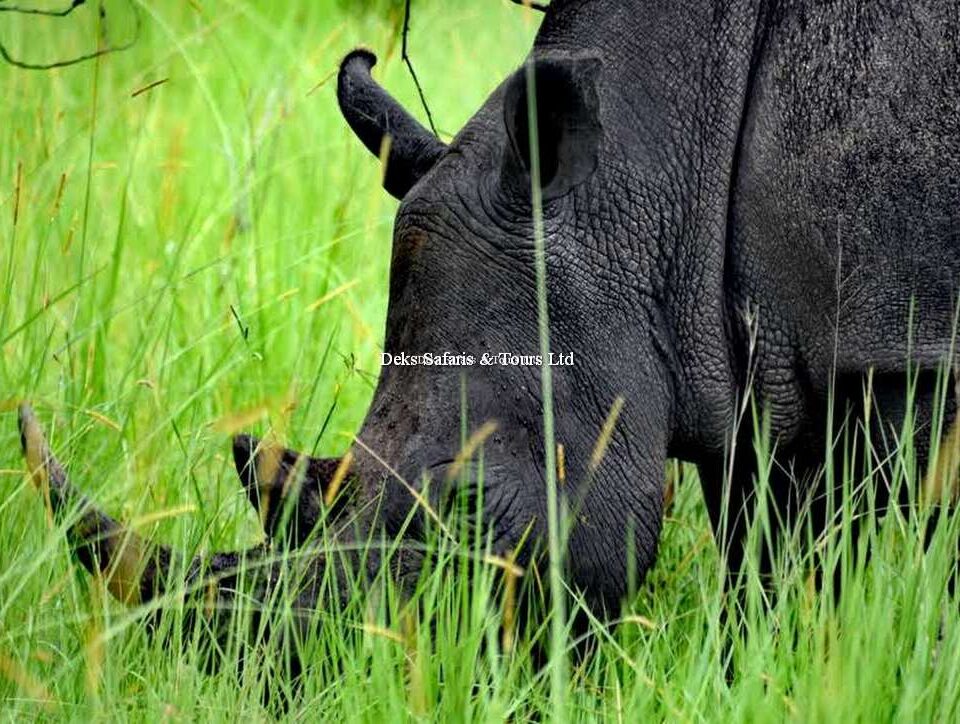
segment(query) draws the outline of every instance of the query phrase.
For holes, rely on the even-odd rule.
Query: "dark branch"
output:
[[[405,10],[402,34],[402,59],[407,66],[413,79],[422,104],[425,110],[430,127],[435,136],[439,137],[429,108],[423,91],[408,54],[408,38],[411,4],[411,0],[405,0]]]
[[[549,4],[538,2],[534,0],[510,0],[515,4],[531,8],[540,12],[546,12],[549,7]]]
[[[41,64],[25,62],[15,58],[11,55],[5,45],[0,42],[0,57],[9,64],[22,69],[31,70],[48,70],[65,67],[81,63],[104,55],[129,49],[138,41],[141,30],[141,19],[134,0],[129,0],[129,4],[134,17],[135,25],[134,33],[130,40],[120,45],[110,45],[70,59]],[[17,9],[12,6],[0,6],[0,10],[21,12],[26,14],[43,15],[52,15],[58,17],[62,17],[68,14],[75,8],[84,4],[86,0],[73,0],[72,5],[64,11],[37,11],[30,9]],[[101,18],[105,20],[105,12],[101,4]]]
[[[22,14],[47,16],[54,17],[64,17],[70,14],[77,8],[85,4],[86,0],[73,0],[71,4],[66,8],[61,10],[50,10],[35,8],[16,6],[10,6],[0,5],[0,12],[14,12]]]

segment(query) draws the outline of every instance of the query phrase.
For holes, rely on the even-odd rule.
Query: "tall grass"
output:
[[[286,684],[283,647],[258,647],[253,604],[241,603],[213,672],[202,630],[187,626],[190,609],[174,590],[158,603],[169,610],[152,637],[144,625],[151,606],[124,610],[71,562],[62,528],[48,523],[41,500],[24,478],[12,402],[30,397],[76,484],[116,516],[145,522],[139,531],[187,551],[238,549],[257,541],[257,526],[227,457],[230,432],[275,430],[291,447],[331,456],[344,452],[369,403],[383,323],[393,204],[379,188],[379,169],[344,129],[332,95],[331,74],[344,50],[362,43],[379,51],[381,79],[415,110],[416,90],[399,62],[397,3],[321,3],[310,6],[228,0],[222,3],[142,4],[144,33],[132,51],[46,74],[0,68],[7,99],[0,124],[0,423],[0,700],[5,718],[263,719],[286,699],[290,718],[361,721],[597,719],[608,720],[956,720],[960,695],[957,596],[948,586],[957,555],[957,516],[946,514],[925,548],[929,514],[920,507],[873,520],[875,510],[856,513],[848,501],[878,481],[854,479],[852,462],[871,442],[860,438],[831,473],[844,482],[833,534],[806,546],[786,546],[773,576],[774,602],[766,605],[755,565],[746,567],[743,625],[732,625],[722,571],[693,471],[683,467],[661,541],[659,562],[614,625],[592,624],[593,656],[574,656],[581,646],[537,619],[515,628],[517,583],[463,517],[430,538],[428,564],[417,584],[402,597],[388,578],[366,591],[354,586],[342,608],[319,608],[301,648],[307,667],[299,694]],[[413,57],[441,132],[453,132],[522,58],[535,28],[515,6],[494,2],[463,6],[415,2]],[[0,38],[11,50],[41,58],[82,51],[93,37],[96,15],[77,10],[74,23],[0,15]],[[818,561],[842,573],[842,595],[811,589],[812,548]],[[902,444],[896,484],[918,486],[908,430]],[[278,621],[293,615],[288,587],[279,587],[273,607]],[[754,451],[766,472],[774,443],[759,433]],[[850,534],[855,514],[869,520],[858,544]],[[518,585],[540,596],[538,582],[527,572]],[[108,15],[111,33],[129,23],[118,12]],[[544,643],[552,660],[570,667],[539,666]]]
[[[534,243],[539,350],[542,361],[541,372],[541,388],[543,423],[545,482],[546,489],[550,595],[550,623],[549,666],[551,673],[551,716],[556,721],[566,721],[565,691],[568,681],[566,653],[563,649],[567,634],[566,607],[566,593],[562,579],[562,542],[565,538],[557,485],[557,462],[554,413],[552,370],[550,360],[550,323],[548,307],[546,259],[543,217],[543,198],[541,186],[540,152],[538,135],[536,78],[535,65],[529,61],[525,66],[530,158],[531,205]]]

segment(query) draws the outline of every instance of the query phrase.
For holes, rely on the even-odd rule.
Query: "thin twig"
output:
[[[411,4],[412,0],[405,0],[405,9],[402,33],[402,60],[406,64],[415,84],[417,90],[421,101],[426,113],[431,130],[434,134],[439,137],[429,108],[423,91],[415,71],[408,53],[408,38]]]
[[[155,88],[168,82],[170,78],[166,77],[151,82],[135,90],[131,94],[131,98],[134,98]]]
[[[141,19],[134,0],[128,0],[135,22],[135,29],[132,38],[126,43],[99,48],[95,51],[66,60],[43,64],[28,63],[17,59],[12,56],[4,45],[0,42],[0,57],[9,64],[25,70],[48,70],[65,67],[81,63],[105,55],[130,49],[139,39],[141,28]],[[21,9],[15,11],[28,14],[44,14],[62,17],[67,14],[74,8],[84,4],[85,0],[75,0],[70,8],[64,11],[34,12],[28,9]],[[16,10],[12,7],[4,7],[0,6],[0,10],[7,11]],[[101,13],[104,12],[101,6]]]

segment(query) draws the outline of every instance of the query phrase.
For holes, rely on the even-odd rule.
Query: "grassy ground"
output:
[[[231,660],[213,675],[202,674],[196,645],[177,651],[142,632],[142,613],[105,600],[100,586],[75,571],[61,532],[47,523],[40,500],[23,475],[15,424],[15,400],[32,399],[73,479],[118,518],[143,522],[142,531],[182,548],[231,549],[256,541],[257,522],[241,496],[229,458],[230,432],[277,430],[297,449],[337,455],[346,449],[372,395],[385,310],[393,202],[379,188],[377,165],[348,133],[336,109],[331,75],[344,51],[362,42],[380,53],[379,78],[414,109],[416,92],[399,59],[397,5],[325,1],[306,4],[229,1],[141,5],[142,33],[131,50],[51,73],[0,68],[6,100],[0,116],[0,396],[0,699],[4,716],[118,719],[270,717],[261,704],[268,659],[249,658],[240,684]],[[571,718],[703,720],[956,720],[960,703],[960,621],[946,582],[956,554],[957,525],[943,527],[926,554],[920,544],[922,520],[889,516],[873,537],[869,561],[840,536],[821,550],[844,569],[843,597],[812,593],[805,562],[788,561],[777,581],[778,603],[770,613],[751,605],[743,632],[725,629],[720,569],[695,479],[685,474],[664,533],[660,562],[614,629],[595,628],[599,652],[572,670],[564,707]],[[508,650],[502,646],[500,571],[453,552],[420,585],[410,616],[398,615],[396,601],[375,602],[371,613],[321,618],[302,693],[289,715],[309,719],[392,721],[406,718],[520,720],[554,711],[547,674],[531,662],[532,627]],[[417,2],[413,39],[414,57],[440,130],[453,133],[522,56],[536,27],[505,0],[468,3]],[[65,20],[0,16],[0,42],[20,59],[42,62],[88,50],[96,35],[96,14],[84,7]],[[120,40],[134,30],[126,4],[108,1],[106,36]]]

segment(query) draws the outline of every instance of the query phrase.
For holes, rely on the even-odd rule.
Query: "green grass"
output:
[[[177,650],[143,632],[143,610],[126,611],[73,565],[61,530],[48,526],[40,498],[25,479],[16,433],[14,401],[31,399],[76,483],[118,518],[170,512],[145,532],[184,549],[234,549],[257,541],[256,519],[241,495],[229,457],[230,432],[276,430],[296,449],[336,455],[346,450],[372,395],[385,312],[394,202],[380,189],[377,165],[348,133],[337,111],[330,76],[345,50],[364,43],[379,53],[378,77],[419,114],[413,83],[399,61],[398,3],[258,3],[227,0],[216,3],[156,3],[142,6],[143,33],[133,50],[72,68],[38,74],[0,65],[5,101],[0,124],[0,412],[0,709],[6,717],[238,720],[271,716],[261,703],[273,654],[249,655],[241,680],[236,679],[237,641],[217,673],[203,674],[196,640]],[[501,646],[504,599],[501,569],[486,563],[476,542],[444,547],[405,605],[388,586],[340,615],[319,611],[301,695],[289,716],[311,720],[526,720],[563,710],[572,719],[956,721],[960,701],[960,619],[946,584],[956,559],[958,526],[952,517],[923,551],[923,516],[888,516],[870,538],[871,557],[847,541],[848,517],[820,552],[843,568],[843,596],[810,592],[808,560],[785,560],[776,579],[777,603],[769,612],[759,605],[760,586],[750,577],[744,631],[727,627],[720,566],[694,475],[685,469],[662,538],[660,561],[613,629],[594,626],[598,651],[583,662],[573,656],[561,706],[551,699],[551,670],[534,665],[533,637],[550,638],[546,626],[527,626],[510,651]],[[506,0],[447,3],[415,2],[413,55],[440,130],[453,133],[524,55],[536,26]],[[0,42],[23,59],[45,61],[89,49],[96,16],[85,8],[66,21],[0,16]],[[123,3],[108,4],[108,30],[120,37],[131,25]],[[164,629],[177,631],[183,611],[174,603]],[[164,83],[133,98],[133,92],[164,78]]]

